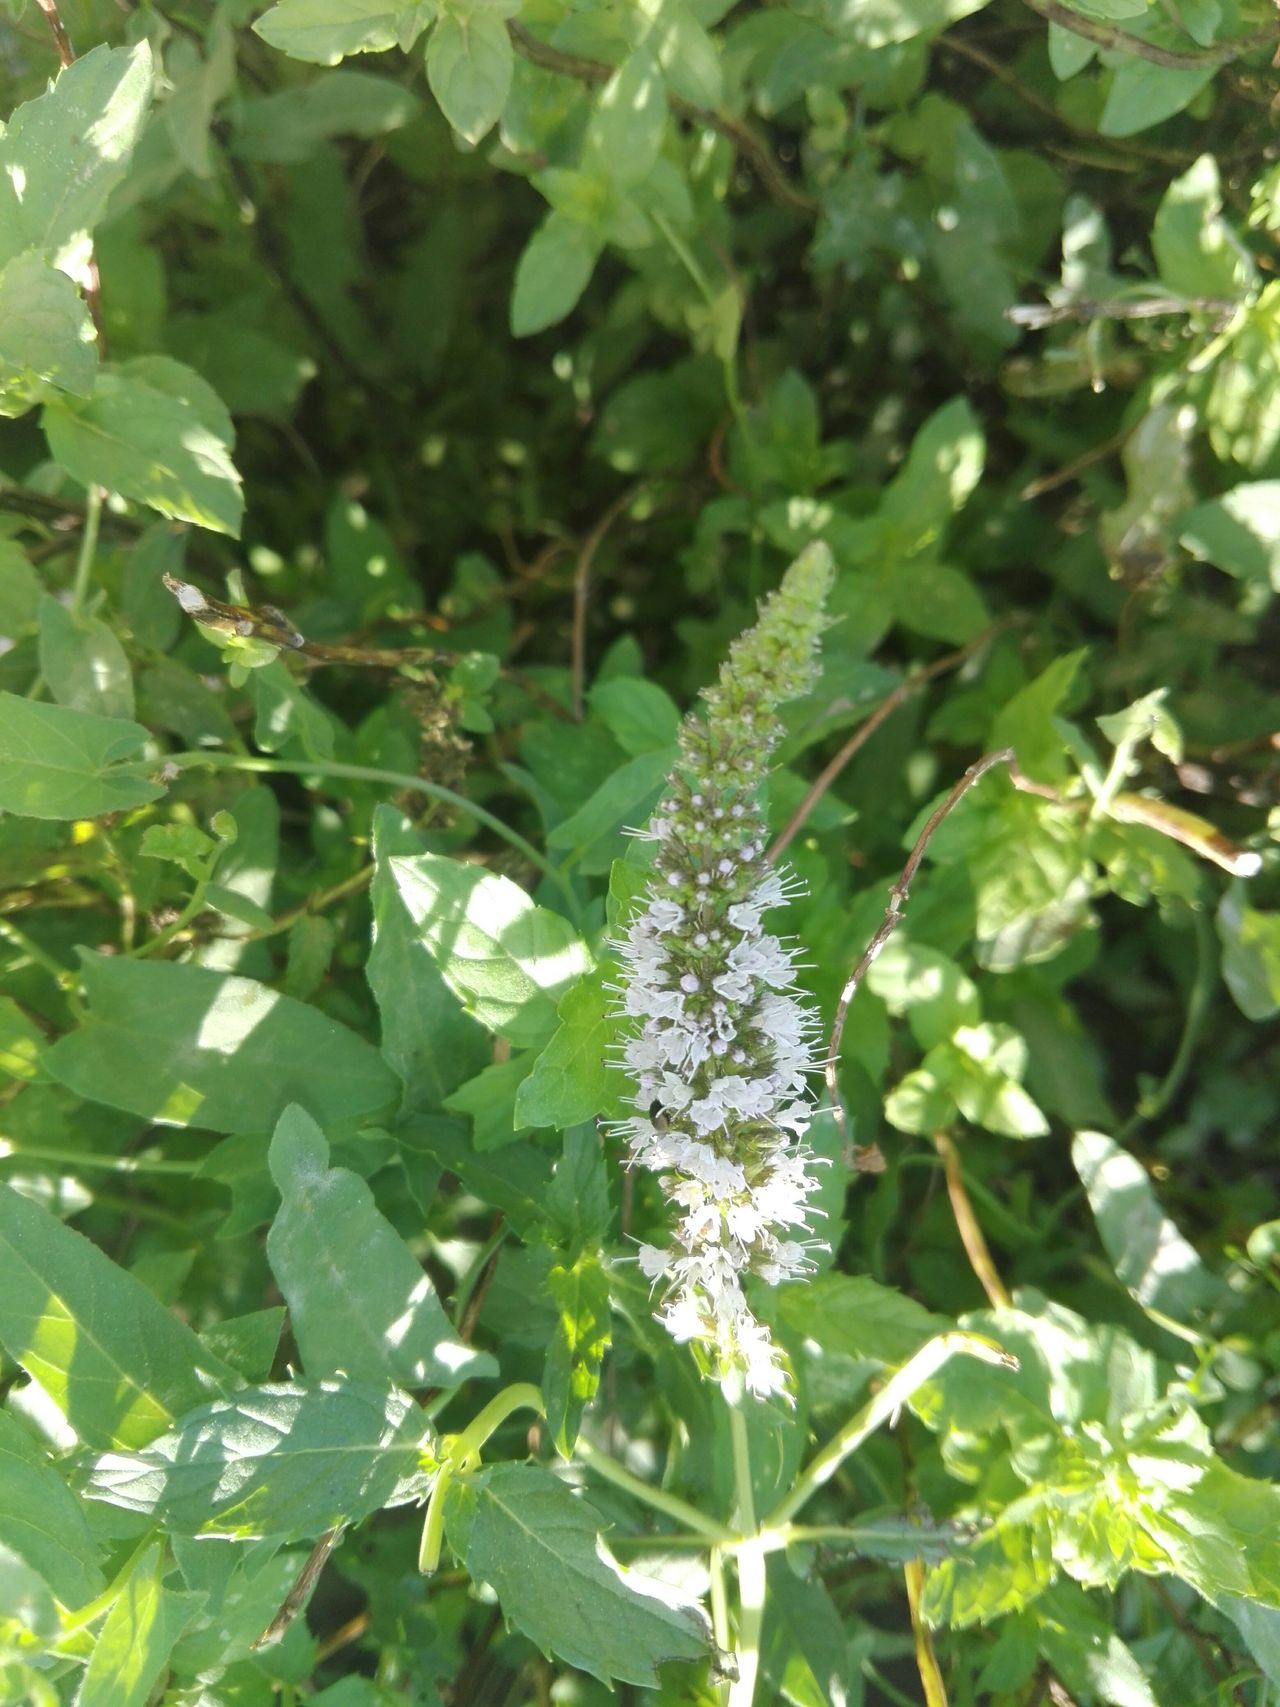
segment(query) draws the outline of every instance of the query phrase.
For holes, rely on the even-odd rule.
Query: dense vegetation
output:
[[[1028,1707],[1262,1707],[1280,1691],[1280,1247],[1274,1142],[1280,1108],[1280,677],[1280,299],[1273,6],[1255,0],[323,0],[18,3],[0,41],[0,945],[0,1702],[45,1707],[370,1707],[626,1701]],[[626,1077],[661,1029],[671,965],[715,1048],[690,1073]],[[812,1031],[814,1112],[748,1100],[791,1028]],[[807,1249],[768,1231],[784,1169],[811,1198]],[[750,827],[717,864],[711,808]],[[741,1166],[731,1209],[703,1201],[709,1177]],[[710,1272],[701,1240],[721,1241],[748,1282]]]

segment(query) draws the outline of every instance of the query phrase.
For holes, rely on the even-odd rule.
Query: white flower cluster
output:
[[[679,1342],[693,1342],[729,1391],[745,1389],[759,1397],[786,1392],[786,1374],[766,1327],[756,1319],[743,1290],[748,1273],[774,1285],[806,1269],[813,1155],[802,1139],[812,1116],[807,1077],[821,1065],[814,1053],[818,1018],[794,996],[794,951],[763,929],[762,916],[793,893],[793,880],[769,867],[764,857],[766,826],[756,797],[780,730],[775,707],[810,684],[831,563],[820,548],[803,556],[762,610],[760,624],[734,646],[718,687],[707,694],[708,720],[687,722],[682,732],[683,761],[646,833],[659,844],[646,903],[618,945],[625,972],[620,1008],[636,1027],[622,1051],[635,1082],[637,1115],[621,1124],[634,1163],[657,1173],[677,1215],[670,1248],[641,1245],[640,1268],[663,1292],[659,1319]]]

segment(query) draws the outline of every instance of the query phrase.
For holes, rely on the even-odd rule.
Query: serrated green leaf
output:
[[[57,267],[74,265],[85,257],[88,236],[103,214],[111,191],[123,176],[145,117],[152,89],[152,53],[145,40],[130,48],[94,47],[60,72],[51,90],[17,109],[0,141],[0,266],[25,250],[36,250]]]
[[[448,10],[440,17],[427,42],[426,61],[428,83],[450,125],[475,146],[499,120],[511,87],[514,52],[504,19],[497,9],[479,5],[462,11]]]
[[[655,751],[668,751],[675,742],[681,719],[679,708],[665,690],[644,678],[619,677],[597,682],[590,691],[588,698],[592,712],[602,720],[623,750],[634,757]]]
[[[597,1392],[604,1355],[612,1339],[608,1280],[595,1255],[583,1255],[570,1267],[554,1265],[548,1273],[546,1288],[558,1312],[556,1329],[547,1350],[542,1382],[548,1426],[561,1456],[569,1458],[577,1438],[583,1412]]]
[[[628,55],[601,90],[587,133],[587,145],[616,185],[631,185],[647,177],[661,149],[667,113],[664,83],[656,56],[643,44]]]
[[[858,1359],[869,1359],[892,1366],[904,1363],[929,1340],[951,1325],[906,1295],[866,1277],[827,1274],[805,1285],[784,1285],[778,1292],[778,1316],[799,1336],[812,1340],[826,1352]]]
[[[545,1651],[601,1680],[657,1686],[656,1666],[672,1660],[701,1658],[710,1648],[701,1609],[653,1581],[616,1564],[606,1550],[592,1508],[575,1498],[559,1479],[535,1465],[495,1465],[449,1486],[444,1509],[449,1542],[475,1581],[490,1584],[507,1619]]]
[[[1225,573],[1280,591],[1280,481],[1270,480],[1238,485],[1220,497],[1190,509],[1179,522],[1181,544]]]
[[[107,718],[130,719],[135,711],[131,671],[125,651],[113,630],[98,618],[73,615],[60,601],[46,595],[39,606],[39,663],[53,697],[61,706]]]
[[[1256,910],[1245,905],[1243,884],[1237,882],[1224,895],[1217,912],[1217,928],[1223,951],[1223,977],[1240,1011],[1253,1021],[1267,1020],[1280,1009],[1280,913]]]
[[[81,1508],[62,1477],[48,1461],[35,1439],[12,1417],[0,1411],[0,1528],[7,1546],[39,1573],[63,1604],[76,1609],[102,1591],[105,1584],[99,1561],[99,1548],[90,1531]]]
[[[591,230],[553,210],[536,229],[521,255],[516,271],[510,318],[512,334],[517,337],[529,336],[561,322],[574,308],[591,278],[602,244]]]
[[[626,1081],[608,1057],[615,1030],[609,1014],[613,1003],[603,984],[600,968],[567,991],[558,1008],[559,1026],[516,1092],[515,1117],[517,1125],[562,1129],[607,1114],[617,1114],[620,1095],[626,1092]]]
[[[478,1073],[451,1092],[443,1101],[449,1112],[466,1115],[471,1120],[472,1144],[478,1154],[504,1148],[529,1134],[534,1123],[523,1120],[518,1104],[520,1090],[535,1061],[534,1052],[525,1050],[507,1059],[490,1062]]]
[[[297,1381],[247,1388],[229,1400],[206,1405],[183,1416],[176,1427],[139,1453],[103,1453],[87,1469],[84,1492],[90,1498],[154,1517],[177,1535],[311,1539],[342,1522],[355,1522],[390,1503],[404,1503],[426,1491],[420,1463],[433,1438],[430,1425],[408,1394],[393,1389],[336,1380]]]
[[[267,1160],[283,1201],[267,1236],[267,1257],[290,1311],[292,1329],[307,1373],[312,1377],[340,1373],[369,1383],[390,1382],[413,1389],[429,1386],[451,1389],[470,1377],[496,1374],[494,1360],[460,1343],[425,1271],[380,1211],[366,1182],[348,1169],[329,1166],[329,1147],[320,1129],[305,1111],[293,1105],[282,1114],[271,1141]]]
[[[1258,274],[1247,249],[1223,219],[1218,165],[1211,155],[1204,154],[1168,187],[1155,214],[1151,239],[1160,279],[1174,293],[1190,298],[1233,300],[1253,286]]]
[[[396,4],[394,0],[281,0],[253,23],[253,29],[263,40],[294,58],[327,66],[337,65],[345,55],[381,51],[397,46],[406,51],[435,13],[434,0],[412,0],[407,4]]]
[[[95,484],[148,505],[167,516],[238,536],[244,508],[239,476],[229,454],[235,437],[230,418],[215,393],[190,369],[166,357],[154,356],[101,367],[92,395],[83,404],[62,400],[47,402],[41,419],[54,458],[84,486]]]
[[[75,1707],[145,1707],[175,1644],[199,1604],[191,1597],[164,1588],[164,1548],[159,1542],[141,1554],[127,1576],[94,1645],[75,1699]]]

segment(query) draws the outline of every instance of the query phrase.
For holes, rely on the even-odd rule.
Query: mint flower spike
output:
[[[640,1246],[639,1266],[663,1295],[658,1320],[720,1380],[728,1396],[786,1394],[786,1372],[766,1326],[755,1317],[743,1290],[748,1273],[773,1285],[804,1272],[818,1240],[806,1239],[815,1158],[803,1139],[813,1114],[807,1076],[820,1069],[817,1014],[792,995],[794,951],[762,928],[762,916],[798,890],[794,875],[769,867],[759,791],[782,730],[777,708],[807,691],[816,678],[818,644],[834,568],[827,547],[814,544],[799,557],[761,608],[757,626],[734,642],[716,686],[705,692],[706,717],[688,716],[680,731],[680,761],[645,835],[659,844],[645,903],[617,945],[622,963],[621,1011],[635,1026],[621,1053],[635,1085],[635,1116],[620,1123],[633,1164],[655,1171],[676,1214],[671,1247]]]

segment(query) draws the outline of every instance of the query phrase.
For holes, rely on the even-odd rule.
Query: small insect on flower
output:
[[[640,1269],[662,1294],[659,1318],[678,1342],[689,1342],[730,1396],[786,1394],[786,1371],[766,1327],[754,1316],[743,1287],[748,1274],[773,1285],[804,1272],[815,1241],[808,1239],[814,1156],[803,1140],[813,1111],[807,1079],[816,1069],[817,1015],[794,995],[794,951],[763,928],[763,916],[799,890],[795,876],[768,866],[760,788],[781,732],[778,708],[812,686],[833,565],[827,548],[815,544],[791,566],[778,590],[762,604],[758,625],[735,642],[716,686],[704,692],[706,716],[690,715],[680,730],[680,760],[645,834],[659,845],[648,890],[617,947],[624,969],[619,1008],[633,1026],[622,1050],[638,1113],[620,1124],[633,1163],[655,1172],[676,1215],[670,1247],[640,1246]]]

